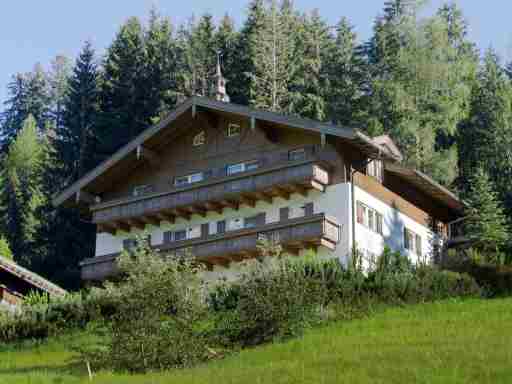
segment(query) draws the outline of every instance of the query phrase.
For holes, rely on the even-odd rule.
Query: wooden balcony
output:
[[[329,174],[326,167],[321,161],[309,160],[283,163],[273,166],[257,169],[253,171],[211,179],[186,186],[173,188],[168,191],[150,194],[138,197],[133,197],[97,204],[91,207],[93,222],[98,224],[98,232],[104,232],[115,233],[118,229],[127,231],[132,227],[143,229],[146,224],[160,225],[162,221],[174,222],[177,217],[183,217],[189,219],[192,214],[206,215],[208,211],[216,211],[220,213],[227,207],[238,209],[240,204],[254,206],[256,201],[263,200],[271,203],[274,196],[289,199],[291,193],[300,193],[306,195],[309,189],[324,190],[329,181]]]
[[[287,220],[280,222],[267,224],[256,228],[248,228],[212,235],[205,238],[200,238],[162,244],[153,247],[163,254],[173,257],[192,257],[209,266],[216,265],[228,266],[230,262],[258,256],[257,239],[266,238],[281,244],[285,252],[296,255],[302,249],[324,247],[330,250],[334,250],[340,238],[341,228],[335,219],[321,214]],[[116,260],[119,254],[99,256],[85,260],[81,263],[82,269],[82,280],[102,280],[110,276],[115,275],[117,271]]]

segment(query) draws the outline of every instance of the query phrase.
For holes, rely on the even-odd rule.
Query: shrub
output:
[[[1,236],[0,237],[0,256],[12,260],[13,258],[13,256],[8,242],[5,237]]]
[[[116,310],[111,319],[104,327],[98,327],[104,337],[105,329],[108,337],[100,339],[99,343],[86,350],[81,351],[82,358],[90,361],[98,367],[103,367],[134,372],[143,372],[149,370],[188,366],[209,357],[209,351],[202,328],[205,312],[200,281],[198,277],[198,267],[186,261],[165,260],[149,248],[142,240],[136,249],[132,254],[124,253],[120,259],[120,267],[126,277],[124,281],[110,286],[110,290],[116,293],[119,300],[115,305]]]
[[[316,319],[319,307],[325,299],[324,288],[317,280],[308,277],[308,270],[303,262],[289,259],[273,258],[266,258],[264,262],[255,263],[241,278],[240,282],[227,287],[217,288],[215,299],[209,301],[214,303],[214,308],[222,312],[216,319],[216,330],[220,336],[225,337],[224,342],[233,343],[244,346],[258,344],[276,339],[281,339],[301,334],[305,327]]]

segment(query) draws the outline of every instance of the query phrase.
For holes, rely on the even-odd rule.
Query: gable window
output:
[[[290,150],[288,153],[288,157],[289,161],[293,161],[304,160],[306,157],[306,152],[304,148],[300,148],[298,149]]]
[[[227,130],[227,135],[228,137],[232,137],[239,136],[241,132],[241,128],[239,124],[231,123],[229,123]]]
[[[153,192],[153,187],[150,185],[138,185],[133,188],[132,194],[135,198],[136,197],[148,194]]]
[[[382,235],[383,233],[383,218],[382,214],[358,201],[357,203],[356,210],[357,222],[362,225],[375,232]]]
[[[205,144],[206,139],[206,135],[205,131],[202,131],[200,132],[194,136],[193,141],[193,146],[201,146],[204,144]]]
[[[367,175],[371,176],[375,178],[381,182],[383,181],[383,164],[382,160],[374,160],[367,164]]]
[[[420,256],[422,255],[422,241],[421,236],[417,234],[409,229],[404,227],[404,248],[411,251],[417,255]]]
[[[199,173],[195,173],[187,175],[176,177],[175,178],[174,182],[175,186],[180,187],[178,186],[183,186],[198,182],[204,180],[204,173],[202,172],[197,172]]]
[[[249,162],[244,162],[233,164],[227,166],[227,175],[231,175],[256,169],[260,166],[259,165],[258,161],[247,161]]]

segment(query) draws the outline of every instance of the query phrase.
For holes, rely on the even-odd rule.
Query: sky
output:
[[[0,111],[7,95],[6,87],[12,75],[18,72],[30,71],[37,62],[46,67],[56,55],[64,55],[74,59],[85,41],[91,40],[98,53],[102,54],[114,37],[121,24],[130,16],[138,16],[146,20],[150,9],[155,6],[163,15],[168,16],[175,25],[185,22],[193,15],[199,16],[207,11],[218,19],[227,13],[235,19],[237,26],[241,25],[246,16],[247,0],[240,1],[230,0],[81,0],[11,0],[2,2],[0,9]],[[496,49],[504,60],[512,60],[512,27],[510,23],[512,4],[511,0],[457,0],[458,4],[462,9],[470,25],[470,37],[482,51],[490,46]],[[343,16],[347,17],[354,26],[360,40],[365,40],[370,37],[374,19],[382,11],[384,0],[295,0],[294,4],[299,10],[308,11],[317,8],[328,23],[333,25]],[[445,0],[430,0],[426,12],[434,12]]]

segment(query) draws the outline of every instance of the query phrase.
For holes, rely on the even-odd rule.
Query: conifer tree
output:
[[[469,187],[465,195],[465,200],[468,207],[466,211],[464,224],[465,234],[473,243],[475,248],[479,249],[486,252],[487,261],[499,264],[502,262],[500,252],[509,241],[508,224],[504,211],[499,201],[498,196],[493,184],[488,175],[481,167],[477,167],[470,179]]]
[[[24,73],[20,73],[16,74],[8,85],[8,98],[4,104],[5,108],[0,117],[0,153],[5,152],[20,130],[21,130],[25,120],[31,115],[36,119],[39,133],[43,133],[47,124],[51,117],[50,112],[51,104],[50,89],[47,75],[41,65],[37,64],[32,72]]]
[[[47,220],[43,213],[43,207],[48,205],[47,197],[44,190],[44,171],[48,164],[48,143],[38,135],[37,126],[34,118],[30,114],[16,138],[9,147],[8,152],[2,160],[0,175],[0,217],[2,229],[10,245],[16,261],[28,266],[40,265],[46,254],[47,243],[42,240]]]
[[[107,51],[105,60],[103,64],[103,71],[101,93],[101,153],[105,157],[137,135],[150,125],[152,114],[148,115],[144,107],[144,66],[145,56],[143,27],[137,18],[132,17],[122,26]]]
[[[511,184],[512,174],[512,87],[498,59],[498,55],[491,49],[487,51],[478,74],[478,82],[472,91],[469,116],[461,126],[458,143],[461,171],[462,187],[466,186],[477,168],[481,166],[489,175],[494,184],[500,199],[504,203],[507,214],[512,214],[512,189]]]

